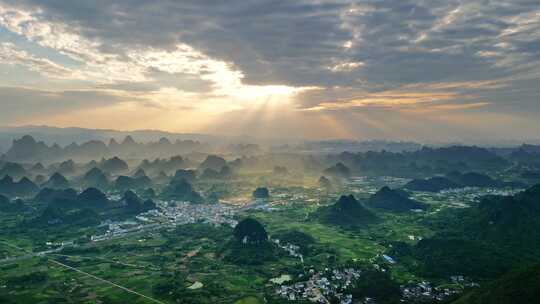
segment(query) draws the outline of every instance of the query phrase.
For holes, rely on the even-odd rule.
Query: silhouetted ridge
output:
[[[388,187],[382,187],[378,192],[371,196],[368,202],[371,207],[388,210],[389,211],[403,212],[412,210],[413,209],[426,209],[425,205],[409,198],[407,193],[403,191],[399,190],[393,190]]]
[[[332,188],[332,184],[330,180],[324,176],[321,176],[319,179],[319,186],[326,189],[330,189]]]
[[[339,162],[333,166],[328,168],[324,170],[324,174],[327,175],[337,177],[345,178],[349,178],[351,175],[351,170],[346,166],[343,163]]]
[[[372,212],[367,209],[352,195],[347,196],[343,194],[334,205],[321,207],[311,215],[316,218],[326,223],[335,225],[352,227],[357,226],[363,226],[377,220],[377,217]]]
[[[474,172],[462,173],[455,171],[449,173],[444,177],[434,177],[427,179],[415,179],[405,185],[404,188],[415,191],[436,192],[444,190],[455,189],[467,187],[489,187],[493,188],[508,187],[523,187],[523,184],[515,182],[505,182],[496,180],[484,174]]]
[[[42,142],[37,142],[32,136],[26,135],[21,138],[13,140],[11,148],[6,152],[5,157],[7,160],[20,161],[36,160],[45,159],[51,156],[51,152],[49,148],[46,144]]]
[[[88,187],[92,187],[103,188],[108,187],[108,183],[109,183],[107,176],[99,169],[94,167],[83,176],[82,182],[84,186]]]
[[[403,188],[414,191],[433,192],[438,192],[444,190],[459,188],[460,185],[444,177],[434,177],[427,179],[416,179],[409,182]]]
[[[42,185],[42,187],[57,189],[62,189],[69,188],[70,186],[69,181],[61,174],[57,172],[51,176],[47,182]]]
[[[100,166],[99,166],[101,170],[112,173],[116,173],[123,172],[127,171],[129,169],[128,164],[124,161],[117,157],[112,157],[114,158],[107,159],[101,162]]]
[[[143,176],[135,178],[130,177],[126,176],[119,176],[115,181],[114,185],[116,189],[122,190],[147,188],[147,187],[151,186],[152,181],[147,176]]]
[[[253,193],[253,197],[256,199],[265,199],[269,198],[270,194],[269,190],[267,188],[263,187],[258,187]]]
[[[68,189],[58,189],[44,188],[35,196],[33,200],[39,202],[50,203],[56,201],[74,201],[77,199],[78,195],[76,190],[70,188]]]
[[[474,171],[485,172],[502,170],[507,168],[510,164],[507,160],[486,149],[477,147],[451,146],[453,147],[435,148],[431,148],[425,147],[418,151],[394,153],[385,151],[378,152],[368,151],[370,152],[355,153],[345,152],[329,159],[335,162],[341,162],[354,169],[360,171],[364,175],[375,176],[388,175],[401,177],[416,178],[428,175],[446,174],[446,173],[457,170],[462,171]],[[327,176],[331,175],[324,173]]]
[[[486,175],[474,172],[464,173],[465,174],[455,171],[447,174],[447,178],[463,186],[470,187],[498,187],[502,184],[497,181]]]
[[[14,163],[8,162],[3,165],[2,169],[0,169],[0,177],[10,176],[16,179],[21,178],[28,175],[27,171],[25,170],[23,166],[17,163]]]
[[[121,144],[122,146],[127,147],[131,147],[136,145],[137,144],[133,138],[133,137],[129,135],[125,137]]]
[[[196,172],[193,170],[188,170],[180,169],[176,171],[174,177],[175,180],[179,180],[183,179],[189,182],[191,182],[195,180],[196,178]]]
[[[146,143],[136,143],[132,136],[127,136],[120,144],[112,138],[107,145],[102,140],[92,140],[84,142],[80,144],[74,142],[68,145],[63,148],[56,144],[49,146],[43,142],[37,142],[32,136],[26,135],[21,138],[13,141],[12,145],[6,153],[4,159],[8,161],[26,162],[47,161],[59,161],[70,158],[75,159],[93,159],[106,158],[114,156],[129,158],[158,157],[174,157],[173,161],[167,161],[171,173],[184,166],[180,158],[173,156],[182,153],[188,153],[196,151],[207,151],[210,145],[191,140],[177,140],[173,142],[166,138],[161,138],[159,141]],[[63,174],[69,173],[54,167],[53,171],[57,171]],[[166,165],[156,171],[166,170]],[[94,163],[91,167],[97,166]]]
[[[10,197],[29,197],[35,195],[39,191],[39,187],[34,183],[30,180],[28,178],[24,177],[16,183],[10,176],[6,176],[0,180],[0,194]]]
[[[141,163],[138,168],[142,169],[151,174],[157,174],[162,171],[165,172],[172,173],[176,171],[185,167],[186,165],[184,159],[180,156],[174,156],[169,159],[160,159],[158,158],[151,162],[147,159],[144,159]]]
[[[230,167],[226,165],[219,170],[219,171],[209,168],[205,169],[201,176],[199,177],[202,179],[225,179],[231,177],[232,173],[232,171]]]
[[[75,172],[76,168],[75,163],[73,160],[69,159],[59,164],[58,169],[57,167],[57,172],[64,174],[72,174]]]
[[[95,188],[88,188],[78,195],[77,200],[81,207],[96,208],[100,208],[105,207],[109,205],[109,201],[107,197],[104,193],[99,190]]]
[[[41,185],[45,183],[48,179],[47,177],[41,174],[39,174],[34,177],[34,183],[37,185]]]
[[[218,171],[220,171],[222,167],[226,165],[226,160],[221,157],[214,155],[210,155],[199,165],[199,170],[204,171],[204,170],[209,168]]]
[[[137,196],[133,191],[126,191],[123,196],[121,200],[122,205],[124,205],[129,212],[138,213],[144,212],[156,208],[155,204],[152,200],[148,200],[144,201]]]
[[[331,208],[338,214],[345,214],[349,213],[351,215],[355,215],[362,216],[370,214],[356,199],[353,195],[346,196],[344,195],[339,198],[339,199]]]
[[[165,198],[178,200],[179,201],[185,201],[195,203],[202,203],[203,199],[201,195],[193,189],[192,185],[188,182],[182,179],[180,180],[175,180],[171,181],[169,185],[163,190],[162,194]]]
[[[245,244],[258,244],[264,242],[268,240],[268,236],[266,231],[263,225],[256,220],[251,218],[246,218],[237,224],[234,229],[234,236],[236,240]]]
[[[540,298],[540,264],[527,267],[521,267],[508,273],[494,281],[490,283],[483,285],[479,288],[471,290],[456,301],[451,304],[524,304],[537,303]]]
[[[251,218],[247,218],[240,221],[235,227],[233,232],[234,238],[228,245],[225,259],[236,264],[247,265],[259,265],[267,261],[275,259],[277,249],[275,245],[268,240],[268,235],[263,225],[255,219]]]
[[[146,177],[147,176],[145,171],[142,169],[138,169],[133,175],[134,178],[142,177]]]
[[[46,169],[45,168],[42,163],[37,163],[33,165],[31,169],[32,172],[42,172]]]

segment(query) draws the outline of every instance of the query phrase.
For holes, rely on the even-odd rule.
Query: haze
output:
[[[540,302],[540,0],[0,0],[0,304],[70,303],[97,304],[527,304]]]

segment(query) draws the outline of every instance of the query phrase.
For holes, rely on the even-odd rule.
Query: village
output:
[[[168,201],[170,202],[156,201],[157,208],[137,215],[134,220],[118,221],[113,221],[107,220],[99,226],[107,228],[103,234],[91,236],[91,241],[97,242],[126,236],[131,233],[135,233],[154,230],[168,226],[173,226],[197,223],[207,223],[215,226],[226,225],[233,227],[238,223],[233,218],[236,213],[238,208],[234,208],[223,204],[192,204],[188,202]]]
[[[452,296],[463,292],[463,288],[469,287],[479,287],[479,284],[471,281],[461,275],[451,276],[451,279],[452,284],[444,287],[434,287],[431,282],[424,281],[413,284],[409,284],[401,287],[401,289],[403,300],[410,301],[443,301]]]
[[[335,269],[331,270],[327,268],[321,272],[311,269],[305,274],[300,274],[298,278],[308,277],[307,280],[298,282],[290,285],[281,285],[276,289],[276,293],[281,297],[292,301],[297,300],[309,300],[315,303],[330,303],[329,298],[334,298],[338,299],[340,304],[348,304],[352,303],[352,295],[342,292],[361,276],[361,271],[353,268],[346,268],[341,270]]]

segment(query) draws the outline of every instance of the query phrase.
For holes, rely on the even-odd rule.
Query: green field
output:
[[[284,274],[297,275],[310,268],[319,269],[349,263],[385,264],[380,255],[390,251],[392,242],[402,242],[412,245],[416,243],[410,236],[428,238],[434,233],[425,223],[428,218],[438,216],[433,212],[397,214],[375,211],[382,221],[366,227],[352,230],[318,222],[309,216],[320,206],[333,203],[341,193],[354,192],[360,200],[368,196],[361,187],[349,186],[326,192],[302,181],[291,186],[288,180],[270,182],[273,188],[272,211],[248,210],[236,214],[237,218],[254,217],[264,225],[270,236],[287,231],[300,231],[312,237],[315,242],[302,262],[282,251],[276,259],[257,266],[232,264],[225,259],[227,245],[232,239],[232,229],[228,227],[214,227],[207,224],[192,224],[127,235],[123,237],[94,243],[85,241],[74,247],[66,247],[62,251],[36,256],[30,253],[43,251],[45,242],[57,242],[68,239],[75,239],[98,232],[100,228],[90,227],[77,227],[66,229],[19,229],[22,218],[0,213],[6,228],[0,232],[0,252],[4,258],[20,256],[20,259],[4,260],[0,262],[0,299],[17,303],[226,303],[248,304],[264,303],[263,299],[273,297],[275,288],[269,280]],[[228,198],[249,197],[249,190],[261,183],[270,183],[268,178],[250,172],[225,188]],[[399,261],[393,265],[386,265],[397,282],[405,283],[423,280],[411,266],[415,261],[404,263]],[[196,186],[201,189],[217,189],[208,182]],[[194,282],[201,282],[204,286],[199,289],[188,289]],[[430,200],[431,210],[441,207],[439,202]]]

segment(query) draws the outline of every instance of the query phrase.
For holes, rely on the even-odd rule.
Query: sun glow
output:
[[[297,88],[288,86],[280,85],[254,86],[250,85],[246,85],[237,88],[229,92],[232,97],[244,102],[250,102],[259,103],[263,102],[282,103],[290,103],[293,99],[293,97],[302,92],[304,92],[314,88]]]

